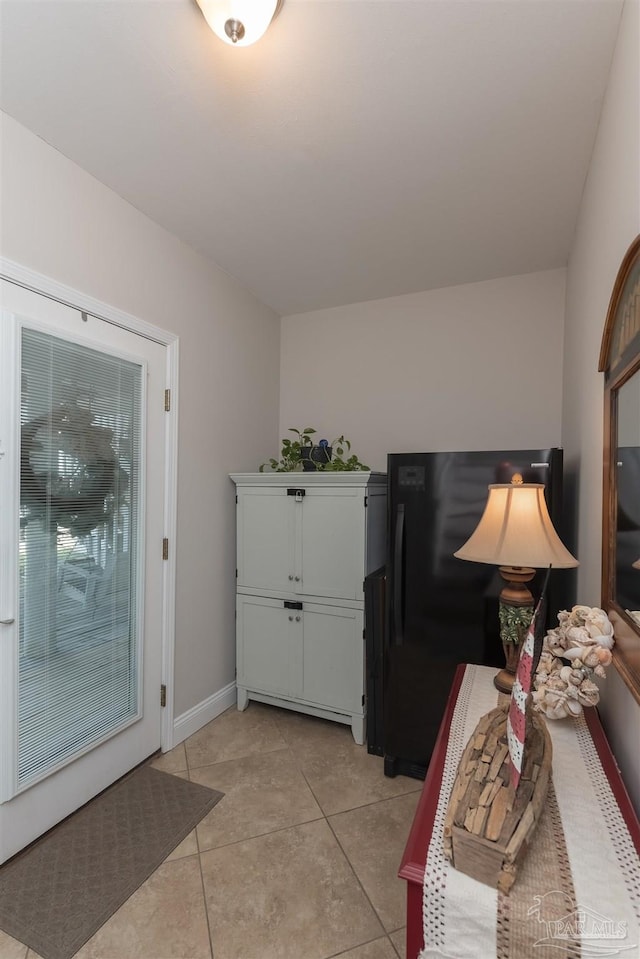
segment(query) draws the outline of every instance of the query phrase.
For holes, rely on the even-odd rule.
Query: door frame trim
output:
[[[165,418],[165,432],[163,534],[174,548],[169,548],[167,560],[163,564],[162,631],[161,654],[162,683],[166,688],[166,708],[162,709],[161,728],[161,747],[163,752],[170,750],[174,743],[174,681],[176,565],[178,438],[178,395],[179,339],[177,335],[96,299],[7,258],[0,256],[0,278],[32,291],[165,346],[166,350],[165,386],[171,391],[171,408]]]

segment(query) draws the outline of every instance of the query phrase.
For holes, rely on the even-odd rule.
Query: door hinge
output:
[[[363,627],[362,636],[363,637],[361,638],[366,639],[366,631]]]
[[[165,684],[162,684],[160,691],[160,703],[161,707],[166,707],[166,696],[167,690]]]
[[[361,699],[362,706],[366,705],[365,704],[365,696],[363,693]]]
[[[171,389],[165,389],[164,398],[164,408],[165,412],[169,412],[171,408]]]
[[[365,495],[364,500],[364,507],[367,508],[368,504],[368,497],[369,496]]]
[[[167,537],[164,537],[162,545],[162,556],[163,560],[168,560],[169,556],[169,542]]]

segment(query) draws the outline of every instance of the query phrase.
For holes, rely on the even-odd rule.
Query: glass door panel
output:
[[[18,790],[39,779],[125,727],[140,715],[141,615],[141,533],[143,474],[143,365],[35,330],[23,328],[21,348],[21,438],[20,485],[18,719]]]

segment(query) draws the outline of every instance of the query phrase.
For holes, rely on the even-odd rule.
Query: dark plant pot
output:
[[[331,460],[332,452],[332,447],[324,446],[307,446],[301,448],[300,455],[303,465],[303,471],[313,471],[317,470],[317,464],[323,464],[327,463]]]

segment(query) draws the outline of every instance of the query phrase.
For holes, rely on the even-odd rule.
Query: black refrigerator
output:
[[[382,742],[370,743],[370,751],[384,756],[384,771],[389,777],[399,773],[421,779],[425,776],[457,663],[473,663],[499,667],[504,665],[498,622],[498,597],[503,583],[496,567],[457,559],[454,555],[475,529],[486,504],[489,484],[510,482],[513,475],[520,472],[524,482],[543,482],[550,515],[560,537],[567,536],[562,513],[563,451],[556,449],[388,454],[388,541],[385,574],[385,628],[378,631],[383,648],[377,650],[377,695],[374,708],[383,715],[371,718],[370,729],[379,728]],[[570,606],[570,584],[563,570],[553,571],[548,586],[547,621],[555,625],[558,609]],[[545,572],[540,571],[530,586],[535,596]]]

